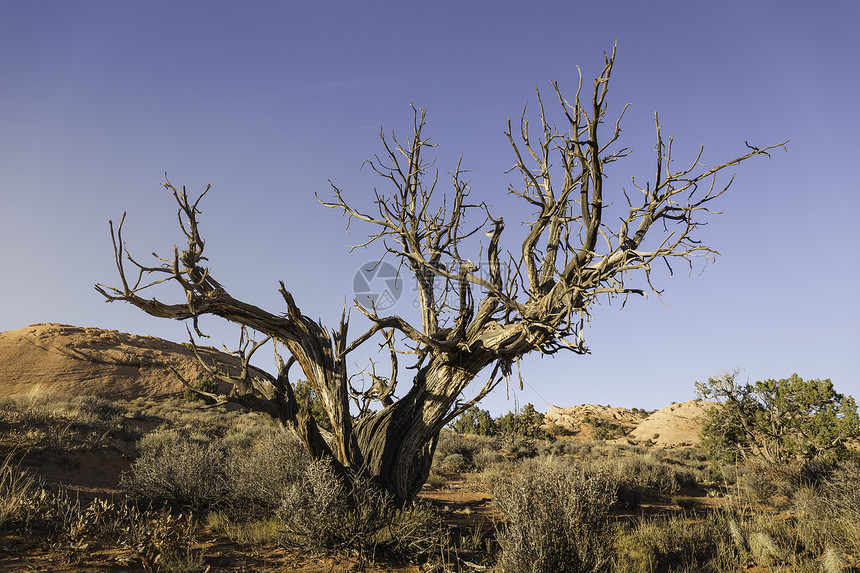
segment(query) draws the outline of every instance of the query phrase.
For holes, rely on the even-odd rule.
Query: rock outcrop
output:
[[[558,425],[563,427],[577,438],[582,439],[589,439],[593,437],[594,427],[592,422],[598,421],[617,428],[617,434],[625,434],[637,426],[643,420],[644,415],[630,409],[597,405],[588,405],[584,405],[562,408],[551,405],[544,418],[545,426]]]
[[[672,404],[653,413],[628,434],[628,438],[644,443],[649,441],[659,447],[672,447],[697,446],[700,442],[699,433],[705,416],[710,408],[717,406],[717,403],[694,400]]]
[[[65,395],[95,395],[112,399],[131,399],[141,396],[164,396],[182,392],[185,387],[174,370],[191,383],[210,377],[199,363],[189,345],[170,342],[159,338],[121,333],[117,331],[57,324],[35,324],[24,328],[0,333],[0,396],[25,393],[37,385],[53,393]],[[214,361],[238,368],[238,362],[236,358],[210,347],[199,347],[200,354],[209,365]]]

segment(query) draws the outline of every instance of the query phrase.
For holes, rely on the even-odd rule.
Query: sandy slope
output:
[[[191,383],[208,376],[190,349],[184,345],[152,337],[121,333],[117,331],[48,323],[31,325],[24,328],[0,333],[0,396],[28,392],[35,384],[60,395],[87,394],[116,399],[130,399],[140,396],[158,397],[182,391],[185,387],[173,369]],[[235,366],[239,363],[235,358],[211,348],[203,347],[199,351],[209,364],[214,360]]]

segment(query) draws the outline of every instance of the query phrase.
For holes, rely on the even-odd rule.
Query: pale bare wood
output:
[[[372,212],[350,204],[344,190],[332,184],[333,200],[321,202],[368,226],[371,233],[359,247],[376,243],[398,263],[399,271],[417,285],[420,325],[354,301],[356,309],[370,321],[370,327],[350,341],[348,335],[349,316],[345,310],[336,328],[329,329],[303,314],[282,282],[279,289],[287,312],[275,314],[233,298],[210,273],[197,220],[199,202],[209,189],[194,199],[168,182],[164,184],[177,202],[179,223],[188,245],[149,267],[130,257],[122,238],[124,214],[117,229],[110,225],[120,286],[95,286],[108,301],[123,300],[156,317],[191,319],[197,336],[202,336],[196,319],[210,313],[262,334],[261,342],[252,341],[243,329],[238,352],[243,368],[236,374],[211,366],[213,376],[232,385],[232,391],[219,398],[267,413],[299,434],[314,457],[332,457],[343,476],[354,470],[369,474],[403,501],[412,499],[426,479],[440,429],[507,379],[520,358],[529,352],[587,354],[583,329],[598,297],[620,298],[660,291],[652,282],[653,262],[710,260],[718,251],[696,239],[696,231],[714,211],[710,206],[733,182],[717,183],[720,172],[788,143],[761,148],[750,146],[745,154],[712,167],[702,165],[703,149],[688,166],[676,170],[672,158],[672,139],[664,140],[658,116],[656,121],[656,171],[652,185],[633,182],[633,192],[605,186],[604,166],[628,155],[627,148],[615,149],[625,106],[604,141],[599,128],[606,122],[608,89],[616,54],[613,48],[587,99],[582,101],[582,74],[573,100],[567,100],[556,82],[551,85],[560,124],[555,124],[537,89],[537,129],[532,130],[524,107],[515,133],[510,120],[506,131],[520,183],[509,188],[535,215],[518,250],[501,249],[505,223],[483,202],[473,202],[460,159],[450,177],[450,191],[442,195],[439,173],[426,155],[434,147],[425,133],[426,111],[413,108],[413,133],[404,143],[379,131],[384,152],[366,163],[390,187],[388,193],[375,188]],[[324,436],[303,404],[297,404],[288,373],[296,363],[323,404],[334,431]],[[377,374],[376,361],[357,372],[366,381],[362,389],[353,388],[346,364],[351,353],[382,337],[380,351],[387,352],[392,371],[387,378]],[[267,338],[282,346],[290,356],[286,364],[276,352],[277,375],[252,375],[247,362]],[[168,305],[141,293],[171,280],[183,288],[186,300]],[[412,381],[407,387],[398,381],[398,355],[411,356]],[[462,399],[467,386],[489,365],[493,370],[486,383],[469,399]],[[628,207],[613,228],[606,221],[606,205],[621,201]],[[138,275],[132,284],[126,265]],[[350,413],[350,399],[356,403],[358,413]],[[477,244],[477,253],[464,254]]]

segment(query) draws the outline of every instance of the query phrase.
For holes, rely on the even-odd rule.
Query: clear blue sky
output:
[[[375,252],[350,252],[345,245],[360,242],[366,230],[355,223],[347,234],[343,217],[317,204],[314,193],[328,197],[330,178],[358,204],[367,204],[374,180],[361,163],[379,150],[378,128],[405,134],[411,122],[410,103],[428,109],[428,133],[439,146],[439,167],[444,174],[461,153],[475,196],[504,214],[513,240],[523,209],[505,192],[513,159],[503,133],[507,119],[555,79],[572,95],[579,65],[588,84],[602,64],[602,52],[619,42],[609,112],[631,103],[622,128],[633,155],[610,172],[612,188],[630,187],[630,175],[652,179],[655,110],[682,160],[705,144],[704,162],[715,163],[745,152],[744,140],[760,147],[790,138],[789,151],[743,165],[703,237],[723,255],[704,271],[659,279],[666,295],[596,309],[586,338],[593,355],[527,359],[523,364],[524,392],[499,390],[484,404],[497,414],[532,401],[539,408],[591,403],[657,408],[694,397],[693,382],[738,366],[750,380],[791,375],[832,378],[838,390],[860,398],[860,351],[856,219],[860,209],[860,71],[860,4],[854,1],[779,1],[746,2],[259,2],[1,2],[0,19],[0,332],[43,321],[95,326],[183,341],[183,324],[152,318],[123,303],[104,304],[92,284],[117,281],[107,223],[128,211],[125,240],[140,259],[180,241],[172,199],[159,187],[166,171],[172,182],[196,191],[212,183],[201,221],[213,274],[237,297],[280,312],[277,281],[283,279],[306,314],[333,323],[351,294],[354,274]],[[227,325],[204,321],[216,344],[234,344],[237,335]],[[408,314],[408,292],[394,310]],[[364,326],[354,312],[354,334]]]

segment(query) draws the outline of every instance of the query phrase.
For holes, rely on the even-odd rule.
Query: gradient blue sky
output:
[[[375,252],[348,252],[366,231],[317,203],[314,193],[329,197],[329,178],[358,204],[367,204],[374,179],[361,162],[380,150],[378,128],[406,134],[411,121],[410,103],[429,109],[427,132],[438,145],[438,165],[444,174],[462,153],[475,198],[485,200],[507,219],[513,249],[523,208],[506,194],[513,158],[503,133],[507,121],[553,79],[572,95],[580,66],[588,85],[617,39],[618,53],[609,100],[611,114],[631,103],[621,128],[632,157],[611,167],[610,185],[630,188],[630,175],[653,180],[654,111],[659,111],[665,134],[674,136],[678,160],[689,159],[702,143],[707,164],[745,153],[744,140],[761,147],[791,138],[788,150],[744,164],[703,237],[723,255],[704,271],[660,279],[665,298],[634,299],[622,312],[617,305],[595,307],[587,338],[592,356],[531,357],[523,362],[524,391],[498,391],[483,404],[496,414],[531,401],[537,408],[592,403],[653,409],[694,397],[693,382],[738,366],[750,380],[791,375],[831,378],[839,391],[860,397],[860,343],[856,220],[859,209],[860,4],[855,1],[599,2],[112,2],[0,2],[0,332],[43,321],[87,325],[184,341],[184,324],[148,317],[128,305],[104,303],[92,284],[116,281],[107,221],[128,212],[124,238],[140,259],[180,241],[172,199],[159,187],[164,177],[195,191],[214,185],[203,207],[202,226],[213,273],[233,295],[277,312],[283,309],[276,282],[283,279],[306,314],[333,323],[351,293],[353,275]],[[235,344],[235,330],[209,319],[202,323],[216,344]],[[393,310],[409,313],[408,291]],[[353,334],[364,327],[354,312]]]

